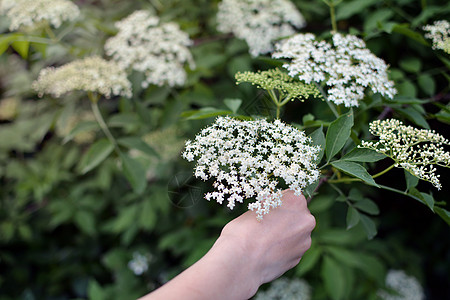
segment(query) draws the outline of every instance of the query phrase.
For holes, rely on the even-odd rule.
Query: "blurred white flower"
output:
[[[187,141],[183,157],[189,161],[197,160],[194,175],[203,180],[216,179],[213,185],[216,191],[207,193],[204,197],[208,200],[214,199],[221,204],[224,200],[228,201],[228,208],[233,209],[236,203],[254,197],[257,201],[247,205],[249,209],[255,211],[259,220],[272,209],[281,205],[282,190],[279,185],[281,179],[296,195],[300,195],[305,187],[316,181],[319,177],[319,172],[315,163],[320,146],[311,146],[311,140],[301,131],[278,120],[270,123],[265,120],[242,121],[226,117],[218,117],[214,124],[204,129],[196,136],[194,141]]]
[[[0,14],[6,15],[11,21],[9,29],[12,31],[22,28],[28,28],[39,27],[44,21],[56,28],[60,27],[64,21],[71,21],[77,18],[80,13],[79,9],[72,1],[64,0],[0,0]]]
[[[133,258],[128,263],[128,268],[133,271],[134,274],[139,276],[141,275],[148,270],[149,264],[149,258],[137,252],[133,252]]]
[[[44,69],[40,71],[38,78],[31,86],[37,91],[39,95],[48,94],[58,97],[70,91],[79,90],[96,93],[103,95],[108,99],[113,95],[119,95],[127,97],[131,97],[131,84],[128,80],[125,71],[113,61],[107,61],[97,56],[93,56],[71,62],[58,68],[50,67]]]
[[[270,284],[270,287],[265,291],[261,291],[256,294],[255,299],[258,300],[311,300],[311,288],[308,283],[304,280],[298,279],[294,279],[280,278]]]
[[[421,300],[425,299],[423,288],[415,277],[409,276],[402,270],[390,270],[387,275],[386,280],[386,286],[394,291],[394,293],[389,292],[385,290],[379,290],[377,294],[381,299],[386,300]]]
[[[146,77],[142,84],[144,88],[151,84],[159,85],[180,86],[184,84],[187,76],[183,66],[188,63],[191,69],[196,68],[191,54],[188,48],[193,43],[185,32],[181,31],[178,25],[174,23],[161,23],[158,17],[151,15],[149,11],[140,10],[133,13],[124,19],[115,24],[119,30],[116,36],[109,38],[105,44],[105,52],[110,56],[121,66],[126,69],[131,68],[137,71],[144,73]]]
[[[237,37],[245,40],[249,47],[250,54],[255,57],[261,54],[269,53],[273,51],[273,42],[278,39],[294,34],[296,28],[300,28],[306,25],[305,21],[301,13],[297,9],[293,3],[288,0],[223,0],[219,5],[217,17],[219,31],[225,33],[232,33]]]
[[[359,105],[359,100],[363,99],[366,88],[370,87],[373,92],[392,99],[396,93],[393,82],[388,79],[386,62],[377,57],[367,49],[364,41],[352,35],[345,36],[334,32],[332,39],[332,45],[324,41],[317,41],[313,34],[298,34],[277,44],[275,53],[271,56],[275,58],[288,58],[292,61],[283,65],[289,72],[289,76],[296,77],[307,83],[316,82],[324,82],[328,88],[327,93],[327,100],[350,107]]]
[[[432,130],[420,129],[404,125],[401,121],[393,119],[380,121],[380,119],[370,123],[370,133],[380,139],[377,141],[362,141],[359,147],[371,149],[375,151],[386,155],[395,161],[395,166],[403,168],[420,179],[431,182],[436,188],[441,189],[441,184],[439,180],[439,175],[435,175],[436,169],[434,165],[445,167],[450,167],[450,153],[444,150],[443,145],[450,145],[450,141]]]
[[[424,30],[428,32],[425,37],[432,40],[433,46],[432,44],[433,49],[440,49],[450,54],[450,23],[445,20],[440,20],[431,25],[427,25],[423,27],[423,31]]]

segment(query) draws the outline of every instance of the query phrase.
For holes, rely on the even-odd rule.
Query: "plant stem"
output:
[[[44,28],[44,29],[47,34],[54,43],[58,43],[59,41],[59,40],[53,32],[48,23],[47,21]]]
[[[336,109],[330,101],[328,101],[327,97],[324,90],[323,89],[318,83],[315,83],[316,87],[317,87],[328,106],[335,116],[337,119],[339,116],[339,115]]]
[[[421,6],[422,10],[425,10],[427,7],[427,0],[421,0]]]
[[[117,142],[112,134],[103,118],[99,109],[98,104],[99,96],[89,92],[88,96],[91,101],[91,106],[92,110],[97,122],[104,133],[110,142],[114,145],[115,151],[120,155],[120,151]]]
[[[333,32],[337,32],[337,25],[335,15],[335,5],[334,1],[330,1],[329,4],[330,9],[330,13],[332,29]]]
[[[393,167],[394,169],[394,164],[390,166],[384,170],[372,176],[374,178],[376,178],[386,173],[392,169]]]

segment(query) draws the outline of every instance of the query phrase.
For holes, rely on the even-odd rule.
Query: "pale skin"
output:
[[[211,299],[248,299],[254,295],[262,284],[272,281],[298,264],[301,258],[311,245],[311,232],[315,226],[315,220],[307,208],[307,202],[304,196],[295,196],[291,190],[285,190],[283,197],[283,205],[273,210],[261,221],[257,221],[255,213],[250,211],[245,213],[228,223],[223,229],[219,237],[208,253],[193,265],[163,286],[151,293],[144,296],[139,300],[153,300],[190,299],[194,300]]]

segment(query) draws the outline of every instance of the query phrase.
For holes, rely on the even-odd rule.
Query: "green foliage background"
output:
[[[8,32],[6,18],[0,18],[0,99],[12,99],[16,105],[8,108],[12,113],[0,122],[0,299],[134,299],[159,286],[201,257],[213,243],[224,224],[246,210],[243,206],[231,212],[221,206],[202,200],[202,194],[210,186],[190,177],[192,165],[182,160],[179,155],[185,139],[191,138],[219,114],[260,115],[274,114],[273,108],[260,91],[248,84],[236,85],[234,76],[237,71],[267,70],[277,63],[267,57],[252,58],[244,41],[216,32],[217,1],[195,0],[148,0],[130,1],[108,0],[75,1],[83,15],[75,22],[64,23],[56,32],[61,41],[52,43],[43,32],[26,33]],[[377,179],[377,183],[403,191],[404,195],[374,188],[359,182],[340,184],[338,190],[324,184],[309,205],[317,220],[312,246],[299,265],[284,276],[305,278],[313,287],[313,299],[376,299],[376,291],[383,286],[387,269],[402,269],[420,280],[429,299],[449,299],[450,251],[448,203],[449,181],[442,170],[443,190],[438,192],[428,183],[421,183],[398,168]],[[372,95],[355,111],[351,137],[337,157],[347,154],[359,139],[369,139],[368,124],[382,114],[400,119],[419,127],[434,129],[448,138],[449,108],[450,57],[443,52],[433,51],[421,28],[435,20],[450,19],[450,4],[446,1],[383,0],[345,0],[336,7],[338,30],[362,36],[371,50],[388,63],[399,95],[391,102]],[[191,49],[197,66],[195,70],[188,70],[188,83],[182,88],[155,87],[140,88],[141,74],[132,74],[133,99],[101,99],[99,105],[110,129],[119,140],[122,150],[131,158],[128,169],[116,155],[92,150],[92,145],[105,137],[93,120],[79,121],[73,132],[58,133],[72,118],[89,109],[89,101],[84,93],[74,93],[60,99],[48,97],[38,98],[30,86],[41,69],[91,55],[103,55],[104,40],[116,33],[114,22],[139,9],[149,9],[166,21],[176,22],[195,41]],[[289,103],[281,118],[312,134],[316,141],[325,138],[323,134],[336,118],[321,100]],[[293,0],[309,24],[302,31],[326,36],[331,29],[328,8],[321,0]],[[149,269],[139,277],[127,267],[134,253],[141,253],[149,258]],[[365,166],[374,174],[388,166],[388,162],[363,160]],[[95,138],[87,143],[77,142],[76,136],[89,132]]]

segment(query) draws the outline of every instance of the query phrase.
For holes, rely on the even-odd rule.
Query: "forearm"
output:
[[[203,258],[172,280],[154,292],[143,297],[141,300],[174,299],[193,299],[197,300],[206,299],[247,299],[255,294],[260,284],[257,274],[254,274],[254,268],[252,260],[240,249],[236,249],[235,244],[227,239],[219,238],[212,248]]]

